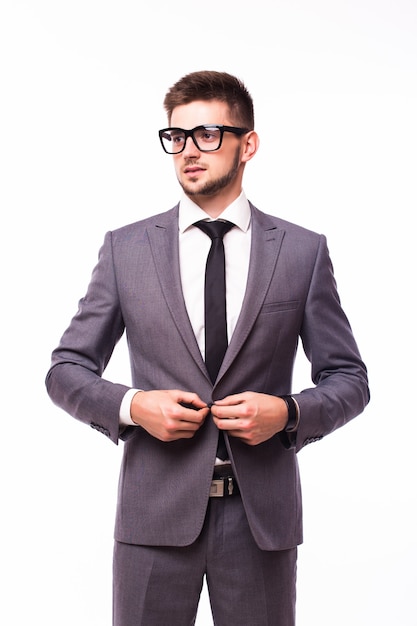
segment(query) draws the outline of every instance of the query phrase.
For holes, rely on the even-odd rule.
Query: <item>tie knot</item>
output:
[[[223,239],[224,235],[235,225],[228,221],[218,221],[220,220],[212,221],[208,221],[202,220],[193,224],[200,229],[213,240],[217,238]]]

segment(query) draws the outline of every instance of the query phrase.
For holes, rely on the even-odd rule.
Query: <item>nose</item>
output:
[[[190,136],[186,138],[185,146],[184,149],[182,153],[185,159],[186,158],[198,157],[200,153],[191,136]]]

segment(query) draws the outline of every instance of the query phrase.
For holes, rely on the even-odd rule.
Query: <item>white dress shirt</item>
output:
[[[179,258],[182,289],[187,312],[203,358],[205,354],[204,301],[204,281],[206,261],[211,244],[211,239],[197,227],[192,224],[203,219],[211,220],[203,210],[184,194],[180,200],[179,215]],[[246,288],[251,247],[250,208],[243,190],[239,197],[222,212],[218,219],[227,220],[236,225],[224,237],[226,281],[226,304],[228,339],[230,343],[240,312]],[[138,390],[131,388],[124,397],[120,409],[120,424],[125,425],[136,425],[130,418],[130,406],[132,398]]]

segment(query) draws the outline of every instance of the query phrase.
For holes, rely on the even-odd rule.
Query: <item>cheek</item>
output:
[[[174,168],[177,175],[179,176],[180,174],[180,168],[181,170],[180,164],[180,160],[175,158],[174,157],[173,162]]]

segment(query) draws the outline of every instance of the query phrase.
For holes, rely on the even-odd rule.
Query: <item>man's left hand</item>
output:
[[[221,400],[217,400],[211,407],[211,411],[216,426],[221,430],[227,431],[229,435],[240,439],[249,445],[257,445],[267,440],[285,428],[288,420],[288,410],[285,401],[276,396],[248,391],[240,394],[231,395]]]

